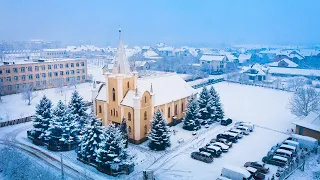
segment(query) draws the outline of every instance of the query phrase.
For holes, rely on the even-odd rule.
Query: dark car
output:
[[[231,134],[222,133],[220,135],[219,133],[216,137],[216,139],[221,139],[222,138],[227,140],[228,141],[233,142],[231,143],[236,143],[238,139],[236,139],[238,138],[230,135]]]
[[[287,163],[288,162],[287,158],[282,157],[278,156],[274,155],[276,156],[267,156],[263,157],[262,161],[265,163],[270,164],[281,167],[284,167]]]
[[[213,161],[213,157],[210,153],[204,152],[192,152],[191,155],[192,158],[198,160],[208,163],[212,163]]]
[[[232,123],[232,119],[228,118],[229,119],[221,120],[221,125],[226,126],[227,126]]]
[[[264,180],[265,179],[265,175],[260,172],[255,168],[251,167],[246,167],[246,170],[252,175],[255,180]]]
[[[233,143],[229,141],[228,140],[223,138],[219,138],[219,139],[214,138],[212,139],[211,139],[210,143],[220,142],[225,144],[226,145],[230,147],[228,148],[231,148]]]
[[[256,162],[246,162],[244,165],[244,167],[251,167],[255,168],[260,172],[265,173],[265,174],[269,172],[269,168],[265,168],[264,165],[264,163]]]
[[[209,153],[214,157],[220,157],[220,156],[222,152],[220,151],[218,151],[214,149],[208,148],[206,145],[205,147],[199,148],[200,153],[201,152],[205,152]]]

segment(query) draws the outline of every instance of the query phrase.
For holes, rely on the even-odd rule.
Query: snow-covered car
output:
[[[216,146],[220,148],[221,148],[222,152],[227,152],[229,150],[229,146],[228,146],[224,144],[219,142],[214,142],[216,143],[211,143],[211,145]]]
[[[213,161],[213,157],[210,153],[206,152],[192,152],[191,155],[192,158],[198,160],[208,163],[212,163]]]
[[[237,136],[226,133],[221,133],[217,135],[216,138],[218,139],[222,138],[227,140],[233,143],[236,143],[238,140]]]
[[[228,146],[229,148],[233,146],[232,145],[233,143],[223,138],[219,138],[219,139],[214,138],[210,140],[210,144],[211,143],[219,142],[224,144]]]
[[[246,170],[249,171],[249,172],[253,177],[255,180],[264,180],[265,179],[265,175],[258,171],[256,168],[252,167],[246,167]]]
[[[201,152],[205,152],[209,153],[213,156],[215,157],[219,157],[221,155],[221,151],[218,151],[214,149],[207,148],[207,146],[203,146],[205,147],[199,148],[200,153]]]
[[[205,128],[209,128],[209,124],[205,124]]]
[[[228,132],[236,133],[240,139],[241,138],[243,137],[243,132],[241,130],[235,129],[231,128],[233,129],[228,130]]]
[[[221,122],[221,125],[226,126],[227,126],[232,123],[232,119],[228,118],[229,119],[221,120],[220,124]]]
[[[267,173],[269,172],[269,168],[265,168],[265,164],[263,162],[259,162],[255,161],[256,162],[246,162],[244,165],[244,167],[251,167],[255,168],[259,171],[266,174]]]
[[[288,161],[288,159],[284,157],[278,156],[266,156],[264,157],[263,157],[262,161],[267,164],[270,164],[281,167],[287,166],[286,165]]]
[[[246,127],[249,128],[250,132],[252,132],[254,130],[255,126],[254,124],[250,122],[239,121],[235,123],[235,126],[240,126],[241,125]]]
[[[235,126],[235,128],[240,130],[244,133],[242,134],[249,135],[249,131],[250,132],[249,128],[248,128],[244,126],[240,125],[241,126]]]

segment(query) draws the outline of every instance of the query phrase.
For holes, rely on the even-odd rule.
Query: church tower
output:
[[[124,112],[123,108],[120,104],[126,94],[130,90],[135,90],[137,82],[137,72],[131,72],[129,63],[126,54],[124,46],[121,35],[121,29],[119,29],[119,36],[118,45],[116,53],[114,60],[114,65],[113,69],[111,73],[105,73],[106,79],[106,96],[107,106],[106,117],[107,123],[113,122],[114,123],[121,123],[121,121],[124,116]]]

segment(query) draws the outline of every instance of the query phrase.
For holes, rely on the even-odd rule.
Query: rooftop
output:
[[[302,119],[297,121],[293,122],[293,124],[310,129],[315,131],[320,132],[320,118],[318,113],[313,112],[312,111],[309,115]]]
[[[55,59],[44,59],[32,60],[28,60],[12,61],[4,62],[0,62],[0,66],[16,65],[19,64],[17,65],[24,64],[32,64],[39,63],[48,62],[65,61],[70,61],[81,60],[85,60],[83,59],[75,59],[67,58],[69,59],[63,58],[59,58]]]
[[[225,58],[225,56],[219,55],[203,55],[200,59],[200,60],[207,61],[223,61]]]

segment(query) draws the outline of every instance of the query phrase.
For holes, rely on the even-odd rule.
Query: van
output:
[[[292,140],[298,142],[299,142],[300,148],[305,148],[309,150],[309,151],[316,150],[318,147],[318,140],[314,138],[308,136],[304,136],[295,134],[293,134],[286,140]]]
[[[221,176],[226,177],[233,180],[251,180],[252,178],[252,176],[246,169],[238,167],[230,166],[227,166],[223,167],[221,172]]]
[[[286,140],[282,143],[288,145],[290,145],[296,147],[296,149],[300,149],[300,147],[299,142],[298,142],[291,140]]]

